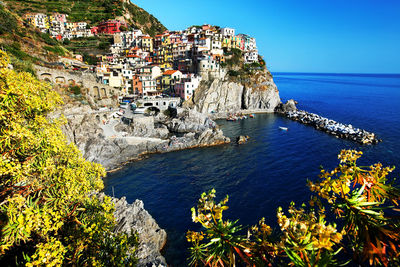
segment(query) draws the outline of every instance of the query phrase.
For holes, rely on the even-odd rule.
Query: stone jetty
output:
[[[358,143],[370,145],[371,144],[376,144],[382,140],[378,139],[376,135],[373,133],[354,127],[350,124],[343,124],[316,114],[300,110],[293,110],[282,113],[289,119],[303,123],[303,124],[312,126],[317,129],[323,131],[327,133],[343,139],[347,139],[358,142]]]

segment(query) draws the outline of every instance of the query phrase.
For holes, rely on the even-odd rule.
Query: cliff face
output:
[[[228,113],[245,111],[254,112],[273,112],[275,108],[280,102],[279,92],[270,74],[266,71],[259,70],[244,78],[230,77],[228,75],[224,75],[206,80],[203,80],[199,87],[195,92],[192,102],[193,103],[187,104],[202,113],[216,113],[222,115]]]

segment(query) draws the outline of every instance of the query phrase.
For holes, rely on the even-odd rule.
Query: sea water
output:
[[[359,164],[369,165],[378,162],[388,165],[400,166],[400,75],[329,74],[275,73],[274,79],[280,91],[280,95],[283,101],[293,98],[299,103],[298,108],[359,128],[376,133],[383,141],[377,145],[363,146],[348,140],[341,140],[315,129],[273,114],[257,114],[255,118],[233,122],[218,121],[225,134],[233,140],[240,135],[250,135],[250,141],[244,145],[229,144],[220,146],[153,155],[145,160],[132,163],[119,172],[111,174],[105,179],[105,192],[112,196],[112,187],[116,197],[126,196],[129,203],[139,199],[143,200],[146,208],[168,235],[168,242],[163,252],[169,264],[173,266],[186,266],[188,244],[185,239],[185,233],[188,229],[197,230],[198,226],[192,222],[190,208],[195,206],[200,194],[213,188],[217,190],[217,198],[221,199],[228,194],[230,198],[228,204],[230,208],[224,213],[224,217],[234,220],[240,218],[241,225],[255,225],[261,217],[265,217],[268,224],[276,227],[276,209],[281,205],[285,210],[292,200],[298,205],[309,200],[310,194],[306,184],[307,179],[315,180],[318,176],[321,166],[331,170],[338,164],[337,155],[343,149],[356,149],[365,152]],[[398,168],[391,177],[399,177]],[[287,127],[288,131],[279,130],[279,126]]]

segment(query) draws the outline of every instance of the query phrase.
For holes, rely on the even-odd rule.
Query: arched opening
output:
[[[64,77],[60,76],[58,76],[57,78],[56,76],[55,82],[58,84],[65,84],[66,82]]]
[[[101,88],[101,97],[103,98],[107,97],[106,89],[105,88]]]
[[[92,93],[91,96],[95,97],[99,97],[99,88],[96,86],[93,87],[93,92],[90,93]]]
[[[43,73],[40,75],[40,79],[43,80],[47,82],[51,82],[52,80],[52,75],[49,73]]]

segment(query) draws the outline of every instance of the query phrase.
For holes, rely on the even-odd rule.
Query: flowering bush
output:
[[[363,153],[351,150],[344,150],[339,154],[340,164],[332,172],[321,170],[320,180],[314,182],[308,181],[308,186],[313,194],[308,206],[304,204],[300,208],[296,208],[294,203],[290,204],[287,215],[279,207],[277,214],[280,233],[279,238],[275,237],[271,228],[261,219],[258,225],[249,228],[245,237],[243,233],[243,227],[238,225],[238,221],[223,220],[222,212],[227,209],[228,196],[217,204],[215,200],[215,190],[202,194],[196,209],[192,207],[192,217],[193,221],[202,225],[204,232],[187,231],[187,239],[192,245],[190,249],[191,253],[190,264],[196,266],[234,266],[240,264],[251,266],[281,265],[308,266],[331,266],[344,265],[352,261],[357,264],[382,265],[399,265],[400,227],[398,214],[398,203],[400,196],[400,191],[391,183],[387,183],[387,176],[395,168],[383,167],[380,163],[367,167],[358,167],[355,162]],[[331,211],[336,217],[336,222],[344,226],[338,227],[334,222],[328,223],[325,215]]]
[[[39,81],[30,74],[24,72],[18,73],[7,68],[9,61],[8,56],[0,49],[0,238],[0,259],[3,266],[25,264],[26,266],[95,265],[113,266],[134,263],[135,259],[133,253],[135,249],[136,237],[113,233],[115,222],[113,214],[114,208],[109,198],[99,199],[93,194],[103,188],[102,178],[106,171],[100,165],[86,161],[76,147],[68,143],[60,128],[65,119],[51,119],[47,115],[61,103],[61,98],[47,83]]]

